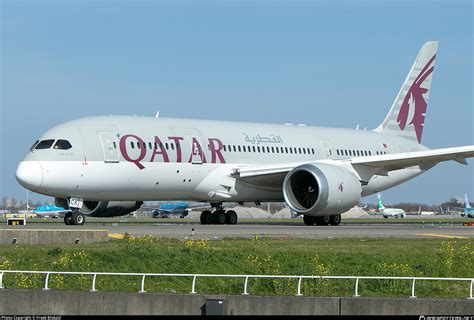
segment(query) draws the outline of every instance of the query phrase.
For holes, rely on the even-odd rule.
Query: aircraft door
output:
[[[119,156],[118,143],[117,138],[114,133],[106,131],[103,132],[99,132],[97,133],[101,142],[101,143],[103,150],[104,158],[104,162],[109,163],[118,163],[119,161]]]
[[[321,145],[323,150],[323,154],[325,159],[332,159],[332,151],[330,143],[327,141],[321,141]]]

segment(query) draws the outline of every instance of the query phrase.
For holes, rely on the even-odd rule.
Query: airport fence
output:
[[[50,290],[48,283],[51,275],[70,275],[91,276],[91,287],[90,291],[97,291],[96,284],[97,276],[129,276],[142,278],[139,293],[145,293],[145,281],[147,277],[186,277],[192,279],[190,294],[196,294],[196,280],[199,278],[231,278],[243,280],[243,295],[249,295],[248,285],[249,279],[290,279],[297,280],[296,296],[303,296],[302,291],[302,283],[304,280],[319,279],[333,279],[354,280],[354,297],[360,297],[359,284],[359,280],[390,280],[411,281],[411,294],[410,298],[416,298],[415,290],[417,282],[426,281],[456,281],[469,283],[469,294],[468,299],[473,299],[474,282],[474,278],[451,278],[429,277],[406,277],[384,276],[309,276],[287,275],[240,275],[218,274],[182,274],[160,273],[124,273],[102,272],[85,272],[51,271],[35,271],[5,270],[0,270],[0,289],[4,289],[3,278],[5,274],[28,274],[45,275],[43,290]]]

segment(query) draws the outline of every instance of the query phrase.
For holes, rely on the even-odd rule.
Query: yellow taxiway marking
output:
[[[461,239],[468,239],[468,237],[460,236],[447,235],[441,234],[437,234],[427,233],[425,234],[418,234],[416,235],[423,236],[441,237],[444,238]]]
[[[109,233],[109,237],[111,238],[118,239],[123,239],[124,237],[124,235],[123,234],[115,233]]]

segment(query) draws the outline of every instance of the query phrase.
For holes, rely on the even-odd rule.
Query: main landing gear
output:
[[[85,222],[85,216],[77,210],[74,211],[68,212],[67,212],[64,217],[64,223],[67,225],[83,225]]]
[[[200,220],[201,224],[205,225],[212,224],[236,224],[238,219],[236,212],[233,210],[227,210],[220,204],[211,204],[212,207],[216,209],[212,213],[210,210],[206,210],[201,213]]]
[[[303,218],[305,225],[330,225],[328,224],[335,226],[339,225],[341,221],[341,216],[339,213],[338,215],[326,216],[309,216],[305,215]]]

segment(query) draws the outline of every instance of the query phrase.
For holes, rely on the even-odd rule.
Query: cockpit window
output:
[[[30,147],[30,151],[33,151],[35,147],[39,142],[39,140],[36,140],[32,146]]]
[[[49,140],[44,140],[38,143],[35,148],[36,150],[39,149],[49,149],[53,144],[55,140],[51,139],[47,139]]]
[[[53,148],[56,149],[67,150],[72,148],[72,146],[69,141],[65,140],[58,139]]]

